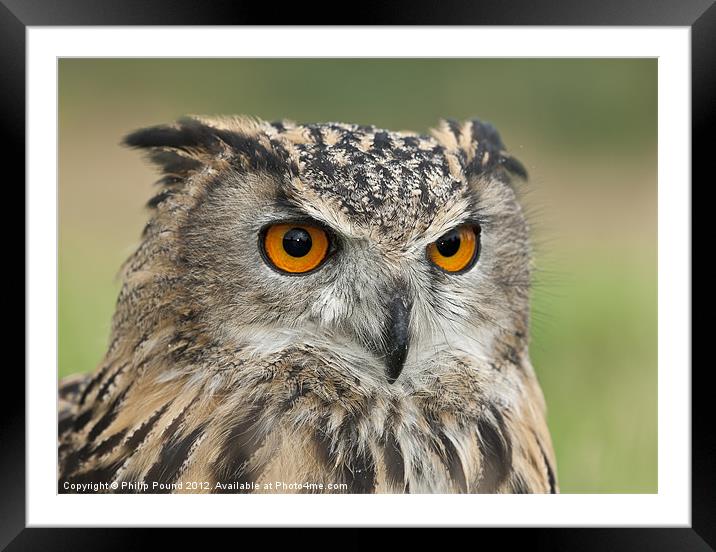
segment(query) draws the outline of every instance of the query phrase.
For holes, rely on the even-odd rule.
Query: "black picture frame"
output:
[[[25,32],[27,26],[107,25],[171,25],[316,24],[317,14],[323,14],[326,24],[379,25],[551,25],[684,26],[692,28],[692,179],[704,179],[712,158],[708,151],[716,101],[716,7],[711,0],[604,0],[597,2],[562,0],[479,2],[467,0],[378,2],[364,1],[349,21],[340,21],[336,11],[316,3],[283,6],[259,5],[239,1],[163,0],[116,0],[112,3],[89,0],[0,0],[0,125],[6,188],[21,189],[6,176],[14,168],[14,182],[25,181],[24,153],[25,145]],[[716,439],[711,427],[711,390],[707,383],[709,366],[701,364],[692,369],[692,523],[690,528],[549,528],[510,530],[490,529],[490,536],[498,536],[502,548],[519,545],[556,550],[716,550]],[[9,550],[119,549],[132,550],[148,545],[159,530],[143,529],[26,529],[25,464],[25,392],[25,378],[9,361],[3,379],[0,426],[0,547]],[[354,536],[340,541],[354,548],[364,547],[374,540],[353,528]],[[180,537],[186,545],[207,546],[206,536],[184,530]]]

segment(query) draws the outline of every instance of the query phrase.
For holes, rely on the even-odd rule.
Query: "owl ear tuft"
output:
[[[447,151],[458,155],[463,162],[465,172],[468,177],[491,173],[505,177],[508,181],[513,176],[526,180],[528,175],[524,166],[515,158],[509,155],[496,128],[489,123],[474,119],[469,120],[461,123],[452,119],[443,119],[437,129],[432,130],[432,134]]]
[[[140,129],[131,133],[124,138],[123,144],[130,147],[143,149],[154,148],[167,148],[185,151],[192,151],[198,149],[203,149],[214,152],[218,152],[219,140],[216,134],[216,129],[197,119],[186,117],[178,120],[176,124],[170,125],[159,125]]]
[[[221,151],[220,141],[214,133],[212,128],[195,119],[185,118],[172,125],[161,125],[140,129],[129,134],[123,139],[122,144],[129,147],[148,151],[148,158],[154,163],[159,166],[163,173],[169,177],[183,178],[191,172],[199,169],[206,164],[210,155],[215,155]]]
[[[149,159],[161,168],[167,177],[183,179],[192,172],[213,164],[217,166],[228,161],[234,169],[253,171],[260,170],[282,175],[295,169],[288,161],[284,151],[279,145],[272,143],[265,131],[265,123],[247,117],[236,116],[223,118],[189,117],[181,119],[174,125],[162,125],[141,129],[130,134],[123,141],[124,145],[134,148],[147,150]]]

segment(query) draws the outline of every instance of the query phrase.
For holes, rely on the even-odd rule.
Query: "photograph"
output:
[[[0,0],[0,122],[9,190],[24,194],[24,370],[5,369],[0,432],[0,550],[144,550],[161,534],[165,546],[205,546],[207,529],[252,530],[274,542],[279,528],[298,529],[316,545],[328,542],[321,529],[348,529],[348,548],[363,548],[363,528],[475,528],[511,549],[599,552],[716,551],[716,479],[710,391],[702,365],[692,362],[693,294],[693,191],[712,155],[716,0],[499,3],[465,1],[363,5],[349,21],[314,22],[317,10],[263,6],[190,0],[127,2]]]
[[[350,494],[658,494],[658,316],[657,223],[659,59],[655,57],[551,58],[57,57],[57,494],[153,493]]]

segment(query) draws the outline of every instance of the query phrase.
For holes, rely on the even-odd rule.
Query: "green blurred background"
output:
[[[119,146],[121,137],[135,128],[171,121],[186,114],[248,114],[271,120],[287,118],[300,122],[343,121],[425,132],[442,117],[476,117],[495,123],[508,147],[529,168],[530,181],[520,186],[532,223],[538,269],[534,289],[531,355],[546,396],[563,493],[653,493],[657,491],[657,65],[656,59],[64,59],[59,61],[59,376],[93,370],[103,355],[118,287],[116,276],[120,264],[135,247],[147,215],[142,206],[152,194],[153,173],[140,156]]]

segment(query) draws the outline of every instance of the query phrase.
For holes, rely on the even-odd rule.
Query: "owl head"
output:
[[[138,250],[125,266],[125,284],[114,324],[157,329],[177,356],[205,354],[216,343],[252,355],[267,355],[290,348],[310,350],[343,374],[391,386],[445,370],[465,360],[491,363],[501,355],[519,355],[526,351],[529,313],[530,251],[527,226],[511,177],[525,177],[523,166],[508,154],[495,128],[479,121],[442,121],[430,135],[382,130],[371,126],[336,123],[298,125],[288,122],[269,123],[253,119],[191,117],[170,125],[141,129],[124,139],[128,146],[144,149],[161,170],[160,192],[148,203],[153,212]]]

